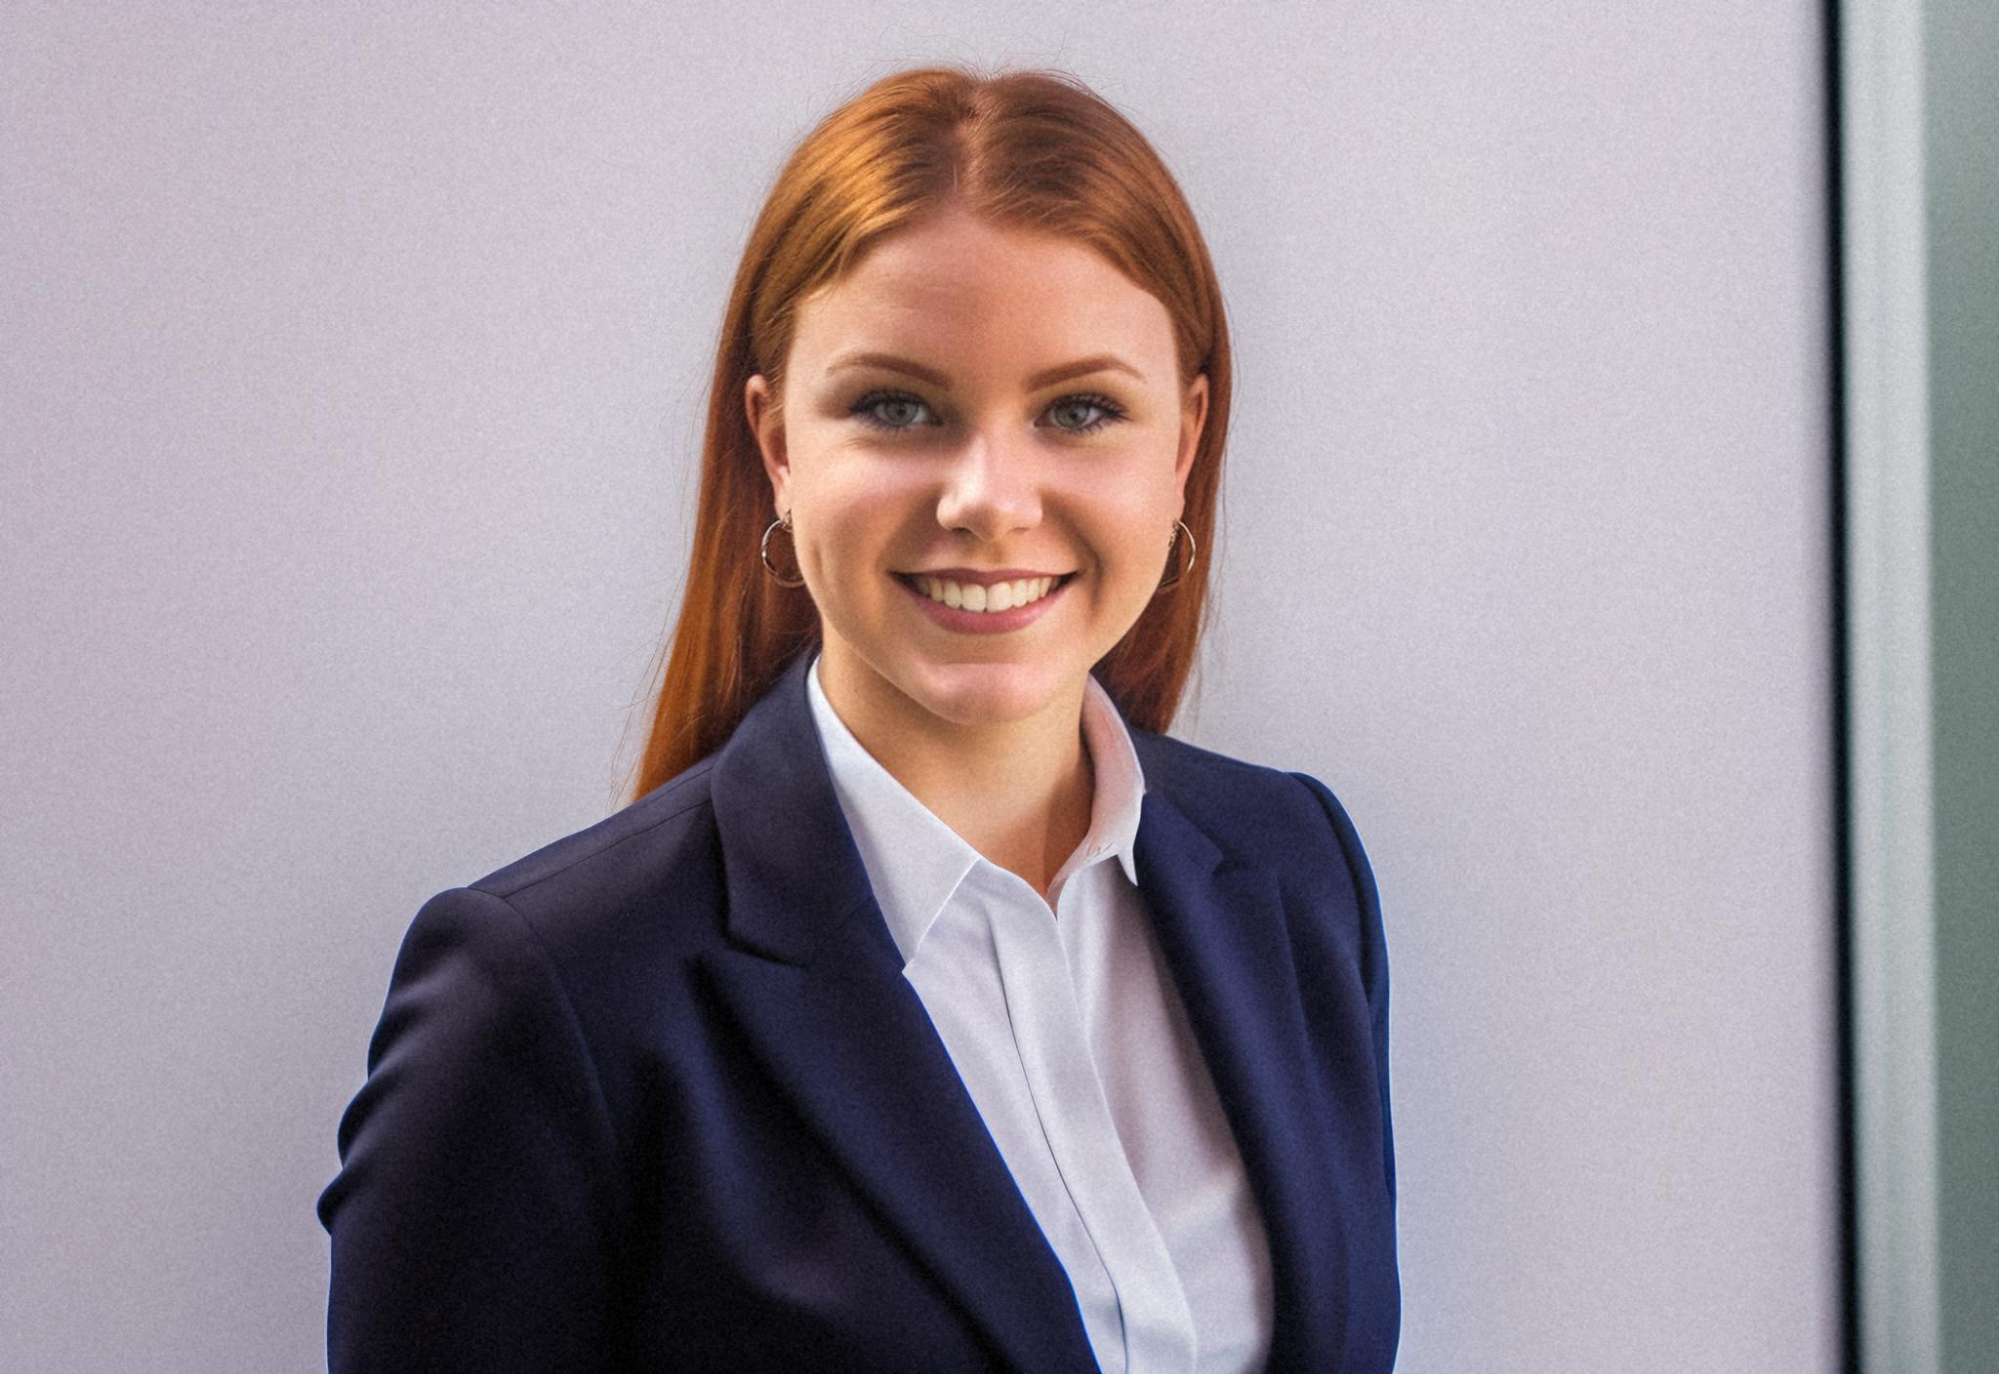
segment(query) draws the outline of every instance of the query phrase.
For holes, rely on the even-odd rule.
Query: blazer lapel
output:
[[[845,1170],[957,1301],[1003,1363],[1020,1369],[1093,1370],[1097,1368],[1067,1276],[1024,1200],[902,966],[838,804],[806,696],[807,654],[800,654],[775,688],[747,715],[718,759],[712,789],[728,885],[728,931],[739,947],[704,957],[705,971],[769,1076]]]
[[[1275,1324],[1267,1369],[1336,1369],[1343,1348],[1347,1261],[1326,1141],[1325,1110],[1308,1040],[1300,989],[1276,878],[1267,868],[1235,863],[1172,801],[1173,769],[1154,736],[1133,729],[1147,781],[1135,851],[1136,870],[1160,941],[1243,1158],[1271,1245]]]
[[[806,696],[803,653],[743,721],[718,759],[712,788],[728,885],[728,932],[738,948],[704,958],[705,971],[772,1080],[860,1188],[924,1261],[1005,1364],[1021,1369],[1094,1370],[1096,1364],[1066,1275],[1020,1193],[902,966],[838,804]],[[1270,870],[1234,861],[1175,801],[1175,771],[1159,736],[1132,729],[1147,781],[1136,845],[1136,868],[1157,934],[1244,1160],[1271,1246],[1275,1314],[1269,1369],[1333,1369],[1345,1346],[1343,1306],[1348,1265],[1327,1143],[1330,1139],[1280,893]]]

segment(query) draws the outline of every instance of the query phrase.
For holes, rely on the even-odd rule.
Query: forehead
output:
[[[884,237],[846,275],[804,301],[793,342],[794,361],[811,369],[853,346],[923,350],[937,358],[970,354],[974,363],[1044,363],[1107,350],[1125,354],[1151,378],[1170,376],[1175,346],[1171,318],[1164,305],[1087,244],[1058,236],[985,224],[958,211]]]

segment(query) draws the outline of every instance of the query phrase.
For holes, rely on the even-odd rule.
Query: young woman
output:
[[[1221,294],[1193,215],[1156,153],[1124,118],[1070,77],[922,69],[887,77],[824,120],[791,157],[755,226],[734,286],[714,376],[694,558],[634,803],[606,820],[424,905],[406,936],[320,1214],[332,1237],[331,1368],[1386,1370],[1399,1332],[1385,951],[1376,889],[1351,821],[1316,778],[1227,759],[1165,736],[1196,649],[1231,390]]]

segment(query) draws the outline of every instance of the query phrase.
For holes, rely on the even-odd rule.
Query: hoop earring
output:
[[[768,544],[772,533],[782,527],[788,535],[793,531],[788,512],[767,527],[760,543],[760,560],[768,573],[781,587],[792,588],[804,585],[805,579],[801,575],[795,580],[787,580],[770,561],[768,550]]]
[[[1185,566],[1176,570],[1173,575],[1160,583],[1155,593],[1169,589],[1179,583],[1193,568],[1199,554],[1191,529],[1185,525],[1184,521],[1176,520],[1169,544],[1169,561],[1177,549],[1181,533],[1185,534],[1189,549],[1189,553]]]

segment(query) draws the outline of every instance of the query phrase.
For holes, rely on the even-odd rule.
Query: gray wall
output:
[[[683,568],[706,368],[734,255],[780,157],[817,116],[873,74],[932,58],[1066,65],[1125,107],[1168,155],[1204,222],[1228,293],[1241,372],[1219,565],[1220,626],[1181,733],[1218,749],[1319,773],[1349,804],[1380,874],[1395,968],[1394,1057],[1406,1304],[1402,1368],[1824,1368],[1838,1363],[1825,258],[1818,12],[1814,4],[1484,5],[798,4],[709,7],[10,5],[0,10],[0,696],[0,1366],[308,1368],[320,1363],[327,1248],[312,1213],[402,929],[423,899],[605,813],[638,740],[637,702]]]

